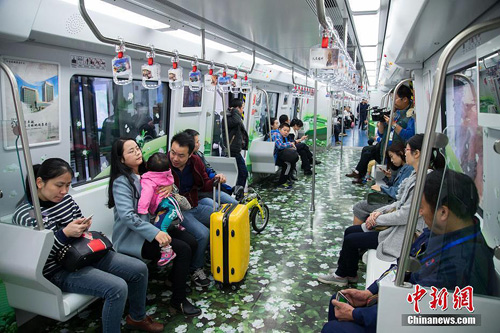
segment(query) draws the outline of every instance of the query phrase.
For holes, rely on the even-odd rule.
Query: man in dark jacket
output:
[[[222,126],[224,143],[227,148],[229,146],[231,157],[235,157],[238,169],[238,175],[236,183],[236,186],[246,187],[245,186],[248,176],[248,169],[247,171],[245,160],[241,154],[241,150],[248,150],[248,140],[249,142],[248,134],[243,123],[244,101],[235,98],[231,103],[227,116],[227,122],[229,138],[229,144],[227,143],[227,139],[225,133],[225,126],[223,122]]]
[[[193,154],[195,143],[194,139],[187,133],[182,132],[173,136],[171,140],[171,146],[168,157],[174,179],[174,183],[178,189],[181,195],[187,198],[193,208],[183,212],[184,218],[182,225],[190,233],[195,237],[198,243],[198,248],[194,254],[190,269],[191,269],[193,282],[198,286],[205,287],[209,285],[210,281],[206,276],[203,270],[205,262],[205,254],[209,241],[210,216],[212,212],[212,207],[205,205],[198,205],[198,191],[208,192],[212,190],[214,180],[218,179],[221,183],[225,183],[227,178],[222,174],[217,174],[210,180],[207,174],[204,165],[199,157]]]
[[[359,129],[365,130],[365,128],[367,117],[369,105],[367,103],[366,99],[362,99],[361,103],[358,105],[358,109],[359,125]]]
[[[449,170],[445,172],[440,170],[431,172],[427,177],[420,208],[420,212],[430,230],[425,233],[414,242],[419,244],[412,247],[411,253],[421,264],[421,268],[416,272],[407,274],[406,281],[428,287],[445,288],[453,290],[457,286],[461,288],[472,286],[475,294],[491,295],[494,289],[492,276],[494,272],[493,260],[493,252],[487,245],[481,233],[479,222],[474,216],[478,208],[479,198],[476,187],[472,179],[466,175]],[[376,332],[377,307],[375,299],[379,293],[379,282],[387,278],[391,284],[397,266],[394,265],[365,290],[349,289],[341,291],[354,306],[336,301],[334,294],[330,303],[329,321],[323,328],[322,332]]]

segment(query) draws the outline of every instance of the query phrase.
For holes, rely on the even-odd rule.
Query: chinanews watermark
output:
[[[407,302],[413,305],[414,314],[406,314],[402,315],[402,326],[481,326],[481,315],[477,314],[473,314],[474,310],[473,299],[473,287],[469,286],[462,288],[456,287],[451,297],[452,303],[448,303],[450,295],[446,288],[439,289],[431,286],[429,306],[430,310],[438,311],[438,309],[445,311],[449,307],[458,310],[465,308],[471,314],[421,314],[419,302],[429,293],[426,290],[417,284],[413,293],[408,294],[407,298]]]

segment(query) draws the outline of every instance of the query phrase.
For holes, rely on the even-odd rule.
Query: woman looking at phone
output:
[[[377,249],[377,258],[390,262],[399,257],[408,220],[415,182],[420,158],[420,152],[423,142],[423,134],[417,134],[408,140],[405,148],[406,162],[414,168],[412,174],[402,182],[395,202],[377,209],[371,213],[363,224],[348,227],[344,233],[344,238],[336,269],[332,269],[328,273],[318,275],[318,280],[323,283],[341,286],[346,286],[350,283],[356,283],[358,279],[357,275],[360,250]],[[445,165],[444,157],[434,148],[430,161],[429,169],[442,169]],[[417,231],[422,231],[424,224],[423,219],[419,218],[417,225]]]
[[[398,142],[389,146],[387,154],[388,159],[387,170],[381,168],[387,178],[387,185],[373,185],[371,189],[382,194],[382,198],[388,200],[384,203],[373,203],[368,200],[363,200],[357,203],[353,207],[353,212],[354,216],[353,225],[362,225],[373,211],[395,201],[396,201],[399,188],[403,180],[409,177],[414,170],[412,165],[406,163],[405,144]]]
[[[54,244],[43,269],[43,275],[64,292],[78,293],[103,298],[104,302],[102,313],[102,332],[120,332],[121,321],[127,299],[129,300],[129,314],[125,320],[128,327],[149,332],[163,332],[163,324],[153,321],[146,313],[146,295],[148,280],[148,273],[147,266],[140,260],[109,250],[106,255],[94,264],[82,268],[74,272],[67,271],[57,261],[58,254],[64,246],[78,238],[92,226],[91,217],[87,218],[83,217],[79,207],[68,193],[74,173],[69,164],[64,160],[57,158],[46,159],[41,165],[33,165],[38,197],[40,202],[44,228],[54,231]],[[26,201],[14,212],[13,223],[27,227],[37,227],[37,221],[28,214],[32,209],[31,195],[28,183],[26,181]]]

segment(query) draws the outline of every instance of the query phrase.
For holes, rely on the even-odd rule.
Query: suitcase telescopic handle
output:
[[[219,179],[215,179],[213,183],[213,210],[215,213],[216,209],[216,187],[218,191],[218,201],[217,203],[219,207],[221,203],[221,195],[220,193],[221,189],[221,185]]]

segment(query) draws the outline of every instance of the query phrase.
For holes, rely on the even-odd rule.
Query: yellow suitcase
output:
[[[249,263],[250,241],[250,235],[249,212],[246,205],[236,204],[225,204],[217,211],[211,214],[210,229],[210,241],[211,269],[214,280],[223,284],[239,283],[245,276]]]

